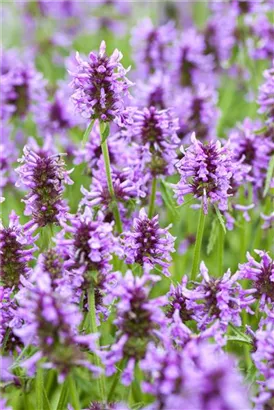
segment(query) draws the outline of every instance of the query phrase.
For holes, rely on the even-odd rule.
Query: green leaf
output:
[[[212,251],[216,242],[218,235],[218,228],[217,221],[216,217],[213,221],[212,225],[208,242],[207,247],[207,255],[209,255]]]
[[[226,228],[223,216],[222,216],[218,207],[214,205],[214,206],[218,220],[219,220],[219,222],[221,225],[223,229],[224,233],[226,233]]]
[[[100,123],[100,131],[102,136],[101,145],[106,141],[108,137],[110,132],[110,128],[109,123]]]
[[[227,340],[232,341],[243,343],[250,345],[251,345],[251,341],[249,340],[245,337],[238,336],[228,335],[227,338]]]
[[[82,143],[82,145],[84,148],[87,142],[91,131],[93,127],[94,123],[95,120],[92,120],[88,126],[83,136]]]
[[[265,184],[263,195],[264,198],[267,194],[269,190],[271,181],[273,175],[274,169],[274,157],[273,155],[269,163],[266,179]]]
[[[176,208],[175,202],[170,188],[166,182],[162,180],[160,180],[160,186],[162,197],[166,206],[171,212],[173,216],[174,217],[179,218],[179,213]]]
[[[254,131],[254,135],[255,133],[256,135],[261,134],[267,131],[268,129],[266,125],[265,127],[263,127],[260,129]]]
[[[250,337],[240,329],[235,326],[231,323],[228,325],[233,329],[234,335],[229,335],[227,336],[228,340],[241,342],[244,343],[252,345],[252,341]]]

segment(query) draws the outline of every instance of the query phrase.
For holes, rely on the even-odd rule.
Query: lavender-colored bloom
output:
[[[72,171],[65,171],[65,163],[60,154],[53,154],[47,147],[34,151],[29,146],[25,146],[23,150],[24,156],[19,160],[23,165],[16,169],[20,178],[16,185],[25,185],[29,190],[25,200],[26,205],[25,214],[32,216],[32,220],[34,225],[42,227],[48,224],[57,223],[66,218],[68,209],[66,204],[62,197],[64,189],[64,184],[74,184],[69,175]]]
[[[202,282],[195,288],[196,295],[196,299],[200,301],[197,308],[200,309],[202,305],[203,313],[198,321],[199,328],[203,329],[208,324],[217,319],[219,319],[221,328],[225,331],[229,323],[232,323],[236,326],[241,326],[241,317],[240,315],[243,308],[247,306],[249,302],[245,299],[245,295],[240,284],[238,283],[239,273],[232,275],[229,269],[221,278],[214,278],[209,276],[208,270],[202,261],[200,268],[200,272],[203,278]]]
[[[187,288],[187,280],[188,280],[187,276],[183,276],[182,283],[176,286],[172,285],[171,286],[170,290],[167,295],[169,299],[169,303],[167,306],[166,316],[173,320],[175,312],[179,312],[178,313],[180,320],[184,323],[190,320],[195,319],[197,312],[197,305],[195,302],[195,297],[193,300],[193,292]]]
[[[262,225],[262,229],[270,229],[270,230],[274,228],[274,212],[270,213],[272,214],[267,215],[261,214],[261,218],[264,220],[264,224]]]
[[[10,324],[14,318],[14,313],[17,307],[14,299],[13,290],[10,288],[6,288],[0,285],[0,306],[1,310],[0,323],[0,345],[2,346],[6,333],[7,332],[11,332],[7,340],[6,346],[6,350],[9,351],[11,350],[11,344],[16,346],[15,342],[15,338],[11,331]]]
[[[6,401],[6,399],[4,398],[0,398],[0,406],[1,410],[11,410],[13,409],[9,406],[7,406]]]
[[[139,23],[132,31],[132,42],[138,73],[144,77],[154,73],[158,70],[165,72],[167,70],[170,64],[171,45],[175,38],[176,34],[174,23],[171,21],[162,26],[154,27],[152,22],[148,17]]]
[[[260,260],[258,263],[248,252],[247,255],[248,263],[240,264],[239,267],[238,275],[240,279],[246,279],[251,281],[247,292],[252,295],[252,301],[254,302],[258,299],[261,310],[266,310],[269,303],[271,310],[273,305],[274,299],[274,263],[270,256],[266,252],[259,250],[255,250],[256,254],[260,256]]]
[[[0,237],[1,270],[1,281],[5,287],[14,288],[18,287],[20,275],[28,276],[29,270],[28,262],[33,259],[33,253],[37,248],[34,243],[38,236],[34,237],[32,235],[32,231],[27,225],[23,226],[19,224],[19,218],[13,210],[9,217],[9,226],[5,227],[1,226]]]
[[[165,315],[160,308],[165,302],[165,297],[159,297],[155,299],[149,299],[149,294],[152,284],[159,281],[159,277],[154,275],[149,274],[150,267],[145,266],[143,277],[134,277],[131,271],[127,271],[124,277],[120,276],[116,287],[113,288],[111,297],[118,297],[117,310],[117,317],[114,322],[118,328],[116,335],[116,342],[111,346],[111,350],[104,353],[103,358],[106,368],[106,374],[111,375],[116,371],[115,364],[123,358],[128,360],[127,365],[122,375],[122,380],[123,384],[128,385],[132,382],[135,364],[139,360],[143,358],[146,352],[147,344],[153,340],[157,340],[161,337],[160,328],[164,328],[166,321]]]
[[[255,20],[251,22],[251,29],[253,37],[249,42],[249,46],[252,57],[258,59],[265,59],[269,60],[274,58],[273,41],[274,43],[274,30],[273,21],[270,21],[265,14],[261,14],[256,16]]]
[[[235,160],[237,161],[242,160],[243,165],[248,165],[250,168],[247,178],[253,185],[255,197],[258,193],[264,186],[267,171],[271,156],[274,149],[274,142],[266,135],[256,133],[256,130],[261,129],[261,122],[254,123],[247,117],[239,128],[232,131],[229,136],[229,145],[234,154]]]
[[[69,72],[74,77],[70,85],[74,91],[71,98],[75,106],[76,111],[80,112],[84,118],[97,119],[101,121],[108,122],[115,120],[121,124],[121,116],[124,109],[124,97],[128,95],[128,89],[131,84],[126,75],[129,70],[125,70],[120,61],[123,55],[116,49],[110,57],[105,56],[106,45],[104,41],[100,45],[99,54],[90,53],[88,62],[82,60],[77,52],[76,59],[78,64],[76,72]]]
[[[139,213],[139,217],[134,219],[131,233],[126,231],[123,235],[124,253],[126,257],[125,261],[129,264],[137,263],[142,265],[148,264],[152,267],[158,265],[163,269],[163,273],[167,276],[170,275],[168,268],[172,259],[170,254],[175,251],[174,246],[175,238],[170,234],[168,230],[170,226],[164,229],[159,227],[158,215],[157,215],[151,219],[149,219],[144,208],[142,208]]]
[[[82,316],[77,306],[69,301],[71,300],[66,296],[55,293],[51,285],[51,279],[45,272],[36,278],[36,283],[28,282],[22,278],[23,287],[16,296],[19,306],[17,314],[24,322],[23,326],[19,329],[14,329],[14,333],[22,340],[26,347],[30,344],[37,346],[39,350],[22,364],[28,371],[32,375],[35,371],[35,365],[42,357],[48,361],[43,365],[47,368],[54,368],[58,369],[60,383],[69,374],[73,367],[78,366],[84,366],[96,374],[99,369],[88,361],[85,353],[81,350],[81,346],[87,348],[95,353],[97,334],[83,335],[78,335],[78,328],[82,320]]]
[[[8,119],[15,116],[21,120],[26,118],[29,113],[32,113],[37,120],[42,113],[46,99],[46,93],[45,89],[46,83],[41,73],[37,72],[33,63],[29,57],[24,59],[28,62],[24,62],[17,57],[15,60],[10,58],[4,59],[5,64],[1,69],[1,117],[4,119]]]
[[[149,107],[154,107],[159,110],[163,110],[166,109],[172,105],[173,92],[172,87],[172,81],[171,76],[158,70],[156,72],[148,77],[147,81],[137,81],[135,89],[134,94],[137,104],[140,108]]]
[[[260,106],[259,113],[263,113],[266,114],[267,120],[270,124],[274,122],[274,59],[272,65],[272,66],[269,70],[265,70],[264,75],[265,81],[263,85],[261,86],[259,90],[258,103]]]
[[[172,409],[177,410],[181,409],[198,410],[224,409],[229,410],[250,409],[247,398],[247,392],[243,385],[243,379],[235,368],[234,360],[228,355],[220,353],[216,347],[207,343],[193,340],[182,350],[175,350],[170,343],[164,348],[160,348],[156,349],[152,344],[148,346],[146,357],[141,363],[141,367],[145,374],[146,381],[143,384],[143,390],[156,398],[156,402],[149,408],[155,410],[160,408],[165,410]]]
[[[160,174],[169,175],[174,172],[174,162],[177,156],[176,151],[179,145],[179,140],[176,133],[178,129],[178,120],[170,110],[158,110],[154,107],[144,108],[144,111],[137,111],[133,118],[133,123],[128,132],[130,134],[132,141],[138,145],[141,157],[141,161],[144,167],[147,168],[152,176],[157,176]]]
[[[182,90],[175,98],[175,112],[179,119],[179,124],[178,137],[185,143],[189,142],[192,132],[195,132],[198,139],[203,141],[207,140],[209,141],[216,138],[216,128],[219,112],[216,107],[217,99],[217,94],[212,88],[204,86],[206,84],[198,84],[195,91],[188,89]]]
[[[194,86],[199,83],[214,84],[215,80],[213,73],[213,55],[205,55],[205,44],[203,36],[198,33],[194,28],[191,28],[182,32],[180,40],[174,45],[173,55],[173,69],[176,82],[183,87]]]
[[[17,151],[16,144],[11,139],[12,128],[8,125],[1,121],[0,130],[0,139],[1,137],[0,144],[0,193],[4,187],[9,184],[13,184],[15,181],[15,176],[14,172],[12,168],[12,163],[17,160]]]
[[[181,178],[178,184],[174,186],[179,205],[184,203],[185,195],[191,194],[202,202],[204,213],[208,213],[208,203],[216,203],[220,210],[225,211],[228,207],[228,199],[230,195],[229,191],[231,187],[230,183],[235,167],[232,160],[232,152],[226,146],[222,147],[219,141],[204,145],[196,139],[195,134],[190,137],[192,143],[185,152],[183,158],[176,164]]]

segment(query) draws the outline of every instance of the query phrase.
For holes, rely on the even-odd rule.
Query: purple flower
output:
[[[168,269],[171,259],[171,253],[175,251],[174,246],[175,238],[170,234],[168,230],[171,227],[163,228],[159,227],[158,215],[157,215],[151,219],[149,219],[143,207],[139,212],[139,217],[134,219],[133,224],[132,231],[123,233],[123,237],[124,253],[126,257],[125,262],[129,264],[137,263],[142,265],[148,264],[152,267],[158,265],[163,269],[163,273],[167,276],[170,276]]]
[[[46,83],[41,73],[36,71],[34,64],[31,60],[30,56],[24,56],[25,62],[17,56],[15,59],[11,58],[4,58],[5,65],[2,66],[1,75],[1,117],[4,119],[8,119],[15,116],[21,120],[26,118],[29,113],[32,113],[37,120],[43,112],[44,106],[46,99],[46,93],[45,89]]]
[[[77,52],[76,59],[78,64],[76,72],[69,72],[74,77],[70,85],[74,91],[71,98],[75,106],[76,111],[80,112],[84,118],[97,119],[101,121],[108,122],[115,120],[121,123],[121,115],[124,109],[124,97],[128,95],[128,89],[131,83],[125,76],[129,69],[125,70],[120,61],[123,55],[116,49],[110,57],[105,56],[106,43],[103,41],[100,46],[99,54],[90,53],[88,62],[83,61]]]
[[[25,215],[32,215],[33,224],[42,227],[48,224],[57,223],[66,218],[68,209],[66,204],[62,197],[64,189],[64,184],[74,184],[69,175],[72,171],[65,171],[65,163],[60,154],[52,154],[47,147],[34,151],[29,146],[25,146],[23,150],[24,156],[19,160],[23,165],[16,169],[20,178],[17,185],[24,185],[30,190],[24,201],[26,204]]]
[[[274,212],[270,213],[272,214],[267,215],[261,214],[261,218],[264,220],[264,224],[262,225],[262,229],[273,229],[274,227]]]
[[[133,124],[127,131],[131,137],[131,140],[138,146],[141,157],[141,161],[144,167],[148,168],[149,172],[152,176],[156,176],[160,174],[169,175],[174,172],[174,162],[177,156],[176,151],[179,145],[179,140],[176,132],[178,129],[178,119],[174,117],[173,113],[169,110],[158,110],[154,107],[149,107],[135,113]]]
[[[272,308],[274,300],[274,265],[273,261],[269,255],[265,252],[260,250],[255,250],[256,254],[260,256],[260,260],[258,263],[248,252],[247,255],[248,263],[240,264],[238,274],[240,279],[246,279],[250,281],[250,284],[247,292],[252,295],[252,301],[254,302],[258,299],[260,307],[264,312],[267,308],[268,303],[272,311]]]
[[[250,41],[251,55],[253,58],[260,59],[264,59],[269,60],[274,58],[273,42],[274,40],[274,31],[273,22],[269,20],[269,19],[264,13],[259,15],[255,15],[255,20],[251,22],[251,29],[253,37]]]
[[[17,150],[15,142],[11,140],[12,128],[4,122],[2,120],[0,127],[1,142],[0,143],[0,193],[4,187],[9,184],[13,184],[15,181],[15,176],[14,172],[12,168],[12,164],[17,160]]]
[[[116,287],[113,288],[111,297],[119,298],[117,305],[117,317],[114,322],[118,329],[116,336],[116,341],[111,347],[110,351],[104,353],[103,358],[106,368],[106,374],[111,375],[116,371],[115,364],[123,358],[127,359],[127,365],[122,375],[122,380],[123,384],[128,385],[132,382],[135,363],[144,357],[148,342],[154,340],[158,340],[161,336],[160,328],[164,327],[166,322],[165,316],[160,308],[165,302],[165,297],[159,297],[155,299],[149,299],[149,293],[153,283],[159,281],[159,277],[149,274],[150,267],[145,266],[143,277],[134,277],[131,271],[127,271],[123,278],[121,274]]]
[[[176,35],[176,31],[173,22],[169,22],[162,26],[154,27],[152,22],[148,17],[139,23],[133,30],[132,35],[132,41],[138,73],[145,77],[156,72],[157,70],[165,72],[170,64],[171,58],[170,60],[171,46]]]
[[[160,408],[165,410],[172,409],[177,410],[181,409],[198,410],[227,409],[227,410],[250,409],[247,398],[247,391],[244,387],[242,378],[235,368],[234,360],[229,356],[219,352],[216,346],[203,342],[198,342],[194,339],[182,350],[175,350],[170,343],[163,348],[159,347],[157,350],[153,344],[148,345],[146,357],[141,363],[141,367],[145,374],[145,382],[143,382],[143,390],[155,397],[156,401],[151,407],[151,409],[156,409]]]
[[[0,238],[1,270],[1,281],[5,287],[13,288],[14,287],[18,287],[19,283],[20,275],[27,276],[30,269],[28,265],[28,262],[33,259],[33,253],[37,248],[34,243],[38,236],[34,237],[32,235],[32,230],[28,228],[28,224],[24,226],[20,225],[19,218],[13,210],[9,216],[10,223],[8,227],[1,226]]]
[[[177,285],[178,286],[171,285],[170,290],[167,295],[169,299],[169,304],[167,305],[166,316],[174,321],[174,315],[176,311],[181,321],[184,323],[193,319],[195,320],[196,313],[199,308],[195,302],[195,296],[193,300],[194,293],[191,290],[187,289],[187,280],[188,280],[187,276],[183,276],[182,283]]]
[[[198,319],[198,325],[202,330],[207,325],[217,319],[219,319],[220,326],[225,332],[229,323],[233,323],[236,327],[241,325],[241,310],[248,305],[249,301],[246,300],[245,296],[246,296],[240,284],[238,283],[239,273],[232,275],[229,269],[221,278],[214,278],[209,276],[208,270],[202,261],[200,268],[200,272],[203,278],[202,282],[198,284],[195,290],[196,300],[199,301],[197,307],[198,311],[202,306],[202,313]]]
[[[87,348],[93,352],[97,351],[95,342],[98,335],[94,334],[86,335],[78,335],[78,328],[82,320],[82,316],[77,306],[71,302],[67,295],[62,295],[53,291],[51,284],[51,279],[45,272],[37,277],[35,283],[28,282],[22,278],[23,287],[16,296],[19,306],[17,314],[24,322],[23,326],[19,329],[14,329],[14,333],[22,340],[25,346],[32,344],[38,348],[37,352],[22,364],[28,371],[31,376],[35,371],[35,365],[42,357],[48,361],[43,365],[47,368],[56,368],[59,373],[58,379],[61,383],[74,366],[82,366],[86,367],[93,372],[98,373],[98,368],[90,363],[81,347]]]
[[[229,145],[234,154],[234,156],[236,161],[242,161],[243,165],[251,166],[246,177],[246,179],[251,181],[254,188],[254,193],[257,197],[259,189],[260,191],[264,186],[266,175],[272,153],[274,149],[274,142],[271,141],[271,138],[266,135],[256,133],[256,130],[261,129],[261,123],[254,123],[248,118],[246,118],[241,126],[237,129],[231,132],[229,136]]]
[[[141,81],[137,81],[136,84],[134,95],[136,99],[137,103],[140,108],[149,107],[154,107],[159,110],[163,110],[168,108],[171,104],[173,96],[172,87],[172,83],[171,79],[169,75],[160,71],[156,71],[156,72],[148,77],[147,82]]]
[[[228,209],[228,199],[230,195],[229,191],[231,187],[230,184],[235,167],[233,161],[232,152],[226,146],[222,147],[219,141],[214,142],[204,145],[196,139],[195,134],[192,134],[191,139],[192,143],[185,152],[183,158],[176,164],[181,178],[178,184],[174,186],[179,205],[183,203],[187,194],[191,194],[196,198],[201,200],[204,211],[207,215],[209,203],[216,203],[220,210],[224,211]]]
[[[270,124],[274,122],[274,61],[273,59],[272,66],[269,70],[265,70],[264,73],[265,82],[264,83],[260,88],[259,90],[258,103],[260,106],[259,113],[263,113],[266,114],[267,120]]]
[[[183,31],[179,40],[175,43],[173,52],[174,56],[172,56],[173,64],[174,78],[178,84],[183,87],[196,86],[197,83],[214,84],[215,80],[214,75],[212,75],[213,69],[213,55],[205,55],[205,44],[203,36],[198,33],[194,28],[190,28],[190,29]]]
[[[13,350],[14,347],[19,348],[19,342],[13,333],[11,327],[11,323],[14,319],[15,312],[17,307],[14,297],[13,293],[13,289],[0,286],[0,306],[1,310],[0,323],[0,344],[3,348],[3,342],[6,336],[8,331],[9,333],[6,343],[5,350],[9,352],[9,351]]]
[[[202,84],[198,84],[195,91],[188,89],[182,90],[175,98],[175,110],[179,120],[179,127],[178,136],[184,143],[188,143],[192,132],[195,132],[198,139],[203,141],[208,140],[209,141],[216,138],[216,128],[219,112],[216,107],[217,99],[217,94],[213,89]]]

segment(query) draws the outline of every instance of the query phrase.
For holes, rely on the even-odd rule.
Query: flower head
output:
[[[125,70],[120,61],[123,55],[116,49],[110,57],[105,55],[106,45],[104,41],[100,45],[99,54],[90,53],[88,62],[82,60],[77,52],[76,54],[77,66],[76,72],[70,72],[73,78],[71,86],[74,91],[71,97],[77,111],[79,111],[83,117],[108,122],[115,120],[119,122],[124,106],[124,96],[127,96],[129,86],[131,85],[130,81],[126,78],[126,74],[129,70]]]
[[[168,270],[169,264],[171,260],[171,253],[175,251],[174,246],[175,238],[169,233],[168,228],[159,228],[158,215],[150,219],[147,215],[144,208],[142,208],[139,213],[139,217],[134,219],[133,224],[132,232],[125,232],[123,236],[124,252],[126,256],[126,263],[132,264],[134,263],[138,263],[142,265],[147,264],[153,267],[157,265],[161,266],[165,275],[169,276],[170,274]]]
[[[225,211],[228,207],[228,202],[231,179],[235,168],[232,157],[232,152],[226,146],[222,147],[219,141],[204,145],[196,139],[194,133],[191,138],[192,143],[186,151],[184,157],[176,164],[181,178],[179,182],[175,187],[175,193],[178,198],[179,204],[182,204],[186,195],[191,194],[202,202],[204,213],[208,213],[208,203],[216,203],[221,211]]]
[[[264,76],[265,80],[264,84],[261,86],[259,90],[258,103],[260,106],[259,112],[262,113],[266,114],[268,123],[273,123],[274,121],[274,59],[273,62],[272,67],[264,72]]]

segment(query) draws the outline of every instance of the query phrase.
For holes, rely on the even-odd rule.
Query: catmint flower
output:
[[[117,305],[117,317],[114,322],[118,329],[116,336],[116,341],[111,347],[110,351],[104,353],[103,360],[106,367],[106,374],[111,375],[116,371],[115,364],[123,358],[127,359],[127,365],[122,374],[122,380],[123,384],[128,385],[132,382],[135,364],[144,357],[149,341],[157,340],[161,337],[160,328],[164,327],[166,323],[166,319],[164,314],[160,308],[165,302],[165,297],[159,297],[155,299],[149,299],[149,294],[152,284],[159,281],[159,277],[149,274],[150,267],[145,266],[143,277],[134,277],[131,271],[127,271],[124,277],[120,276],[117,283],[117,286],[113,288],[111,296],[119,299]]]
[[[27,224],[24,226],[20,225],[19,218],[13,210],[9,216],[9,223],[8,227],[1,226],[0,237],[1,270],[1,282],[6,287],[13,288],[17,288],[19,284],[20,276],[21,275],[27,276],[30,269],[28,265],[28,262],[33,259],[33,254],[37,248],[34,244],[38,237],[38,236],[32,237],[32,231]]]
[[[274,96],[273,98],[274,92],[274,61],[273,59],[272,66],[269,70],[265,70],[264,72],[264,76],[265,80],[264,84],[260,86],[259,92],[258,101],[257,101],[260,106],[259,113],[263,113],[266,114],[267,120],[270,124],[274,122]]]
[[[1,91],[2,95],[1,102],[1,114],[2,119],[17,118],[21,120],[26,118],[29,113],[33,114],[36,120],[38,120],[42,113],[44,108],[47,95],[45,89],[46,83],[41,73],[36,71],[34,64],[29,56],[22,58],[28,61],[26,62],[22,61],[18,56],[14,59],[8,58],[6,60],[4,56],[5,66],[2,67],[1,78]]]
[[[175,107],[176,114],[179,119],[179,125],[178,136],[184,143],[188,143],[192,132],[195,132],[198,139],[202,141],[208,140],[209,141],[216,138],[216,127],[219,114],[217,107],[216,109],[217,95],[213,89],[202,84],[198,84],[195,91],[188,89],[182,90],[175,99]]]
[[[259,256],[260,260],[257,262],[248,252],[247,257],[248,262],[239,265],[238,275],[240,279],[246,279],[250,281],[250,284],[247,292],[252,295],[253,303],[258,299],[261,310],[265,311],[269,303],[271,309],[274,301],[274,265],[273,261],[269,255],[265,251],[259,250],[255,250],[255,253]]]
[[[171,79],[169,75],[160,71],[156,71],[153,75],[149,76],[146,82],[144,81],[137,81],[136,84],[134,95],[138,105],[140,108],[149,107],[154,107],[159,110],[163,110],[166,109],[172,105],[171,103],[173,95],[172,84]]]
[[[76,109],[84,118],[95,119],[106,122],[110,122],[114,120],[121,124],[121,115],[124,109],[124,99],[128,94],[128,89],[131,84],[126,75],[130,68],[126,70],[120,62],[122,54],[116,49],[110,57],[105,55],[106,45],[104,41],[100,45],[99,55],[91,52],[89,56],[89,61],[85,61],[81,59],[78,53],[76,54],[77,68],[75,72],[69,72],[73,78],[71,85],[74,92],[71,97]]]
[[[208,203],[216,204],[221,211],[228,210],[228,199],[230,195],[229,191],[231,187],[230,182],[235,168],[232,157],[232,152],[225,146],[222,147],[219,141],[209,143],[204,145],[196,139],[195,134],[191,135],[191,144],[185,152],[183,158],[178,162],[176,166],[179,172],[181,178],[177,185],[174,186],[179,205],[183,203],[187,194],[191,194],[202,202],[204,213],[208,214]]]
[[[163,273],[167,276],[171,276],[168,270],[171,260],[171,253],[175,251],[174,246],[175,237],[170,234],[168,230],[171,227],[163,228],[159,228],[159,216],[157,215],[151,219],[148,217],[144,208],[142,208],[139,213],[139,217],[134,219],[132,230],[123,234],[124,253],[126,257],[125,262],[129,264],[137,263],[141,265],[148,264],[152,267],[158,265],[163,269]]]
[[[156,400],[152,408],[160,408],[165,410],[172,409],[176,410],[183,409],[208,410],[217,409],[227,409],[231,410],[246,409],[250,408],[247,397],[247,389],[244,388],[242,378],[235,368],[235,364],[233,358],[220,352],[215,346],[205,342],[198,342],[194,339],[182,350],[174,349],[170,342],[167,346],[155,348],[152,343],[148,347],[145,359],[141,361],[141,368],[145,374],[145,381],[142,385],[144,392],[148,393],[154,396]]]
[[[167,70],[170,64],[171,45],[176,35],[176,31],[173,22],[169,22],[162,26],[154,27],[152,22],[148,17],[140,22],[133,30],[132,35],[132,41],[137,69],[138,73],[144,77],[145,77],[154,73],[158,70],[163,72]]]
[[[3,343],[6,337],[7,339],[5,347],[5,351],[13,351],[14,347],[18,349],[20,343],[17,337],[13,334],[11,326],[12,321],[14,321],[15,314],[17,307],[14,297],[14,290],[10,288],[6,288],[0,285],[0,306],[1,310],[0,323],[0,344],[3,348]],[[7,338],[7,333],[9,333]]]
[[[30,375],[34,374],[36,364],[42,357],[48,361],[43,365],[49,368],[56,368],[59,374],[58,378],[61,383],[75,366],[82,366],[86,367],[97,375],[99,369],[91,364],[84,352],[81,348],[88,348],[91,352],[96,352],[96,340],[98,335],[94,334],[84,335],[78,335],[78,328],[82,320],[82,316],[76,304],[71,303],[69,298],[55,292],[51,286],[51,279],[45,272],[37,277],[35,283],[32,283],[22,279],[23,287],[16,296],[19,305],[17,315],[25,322],[20,329],[14,329],[14,333],[22,340],[25,346],[31,344],[37,346],[38,350],[30,358],[25,360],[22,364],[27,370]]]
[[[158,110],[154,107],[149,107],[135,113],[133,123],[129,130],[131,136],[132,142],[136,143],[139,148],[142,163],[152,176],[156,176],[160,174],[167,175],[174,173],[174,163],[177,156],[176,151],[179,145],[179,139],[176,133],[178,129],[178,120],[170,110]]]
[[[74,184],[68,175],[74,170],[68,171],[65,170],[65,163],[60,154],[52,154],[47,150],[40,149],[36,152],[26,145],[23,150],[24,155],[18,161],[23,164],[16,170],[19,175],[19,180],[16,186],[24,185],[30,190],[24,201],[26,205],[25,214],[32,216],[33,224],[42,227],[53,223],[57,223],[66,218],[68,209],[66,204],[62,197],[64,189],[64,184]]]

